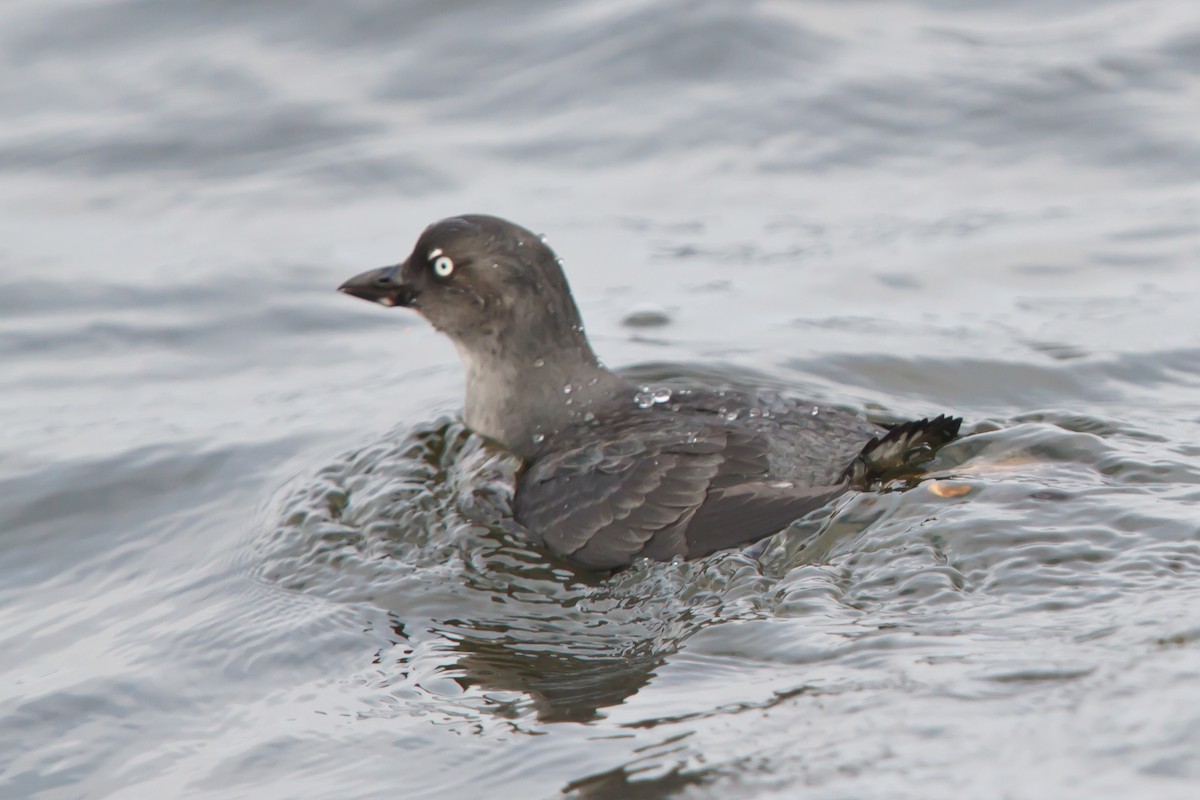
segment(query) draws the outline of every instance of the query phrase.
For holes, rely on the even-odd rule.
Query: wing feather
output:
[[[543,457],[530,464],[519,485],[515,503],[516,520],[555,553],[592,569],[622,568],[643,555],[664,561],[677,556],[693,558],[756,540],[775,532],[845,490],[846,485],[794,489],[768,482],[767,444],[756,433],[711,426],[701,432],[631,429],[608,441],[584,443]]]

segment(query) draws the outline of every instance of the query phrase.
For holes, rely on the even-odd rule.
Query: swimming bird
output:
[[[560,261],[539,235],[499,217],[472,214],[445,219],[427,227],[404,262],[360,274],[340,285],[339,291],[387,306],[414,308],[455,344],[466,372],[465,424],[498,443],[524,460],[513,501],[514,520],[553,554],[592,570],[618,570],[643,557],[659,560],[696,558],[763,539],[849,490],[894,473],[911,471],[958,433],[961,419],[944,415],[883,428],[855,414],[765,392],[651,389],[637,386],[604,366],[592,351]]]

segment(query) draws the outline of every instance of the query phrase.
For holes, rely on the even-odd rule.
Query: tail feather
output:
[[[872,438],[863,448],[844,474],[854,485],[862,485],[915,472],[925,463],[931,460],[936,450],[957,436],[962,423],[962,418],[940,415],[932,419],[922,419],[898,424],[881,437]]]

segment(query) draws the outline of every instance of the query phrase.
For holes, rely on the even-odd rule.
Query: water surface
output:
[[[0,11],[0,361],[0,796],[18,798],[680,797],[1193,797],[1200,778],[1200,200],[1200,13],[1191,2],[828,2],[328,3],[11,0]],[[461,373],[452,347],[413,315],[349,301],[332,288],[359,270],[400,260],[429,221],[468,210],[503,215],[544,233],[563,258],[597,351],[644,380],[763,386],[887,418],[959,413],[971,434],[943,451],[926,481],[848,497],[759,546],[687,564],[643,564],[605,581],[552,564],[503,528],[515,464],[461,427]]]

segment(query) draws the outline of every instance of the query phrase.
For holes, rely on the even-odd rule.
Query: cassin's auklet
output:
[[[559,260],[538,235],[500,218],[466,214],[428,226],[404,263],[359,274],[338,287],[342,292],[385,305],[412,307],[454,342],[466,369],[465,423],[475,431],[502,444],[526,461],[514,499],[515,519],[552,552],[586,568],[619,569],[644,556],[654,559],[695,558],[752,542],[776,532],[857,484],[928,461],[932,450],[956,436],[962,419],[943,416],[884,428],[849,413],[764,393],[648,390],[632,385],[599,363],[588,342]]]

